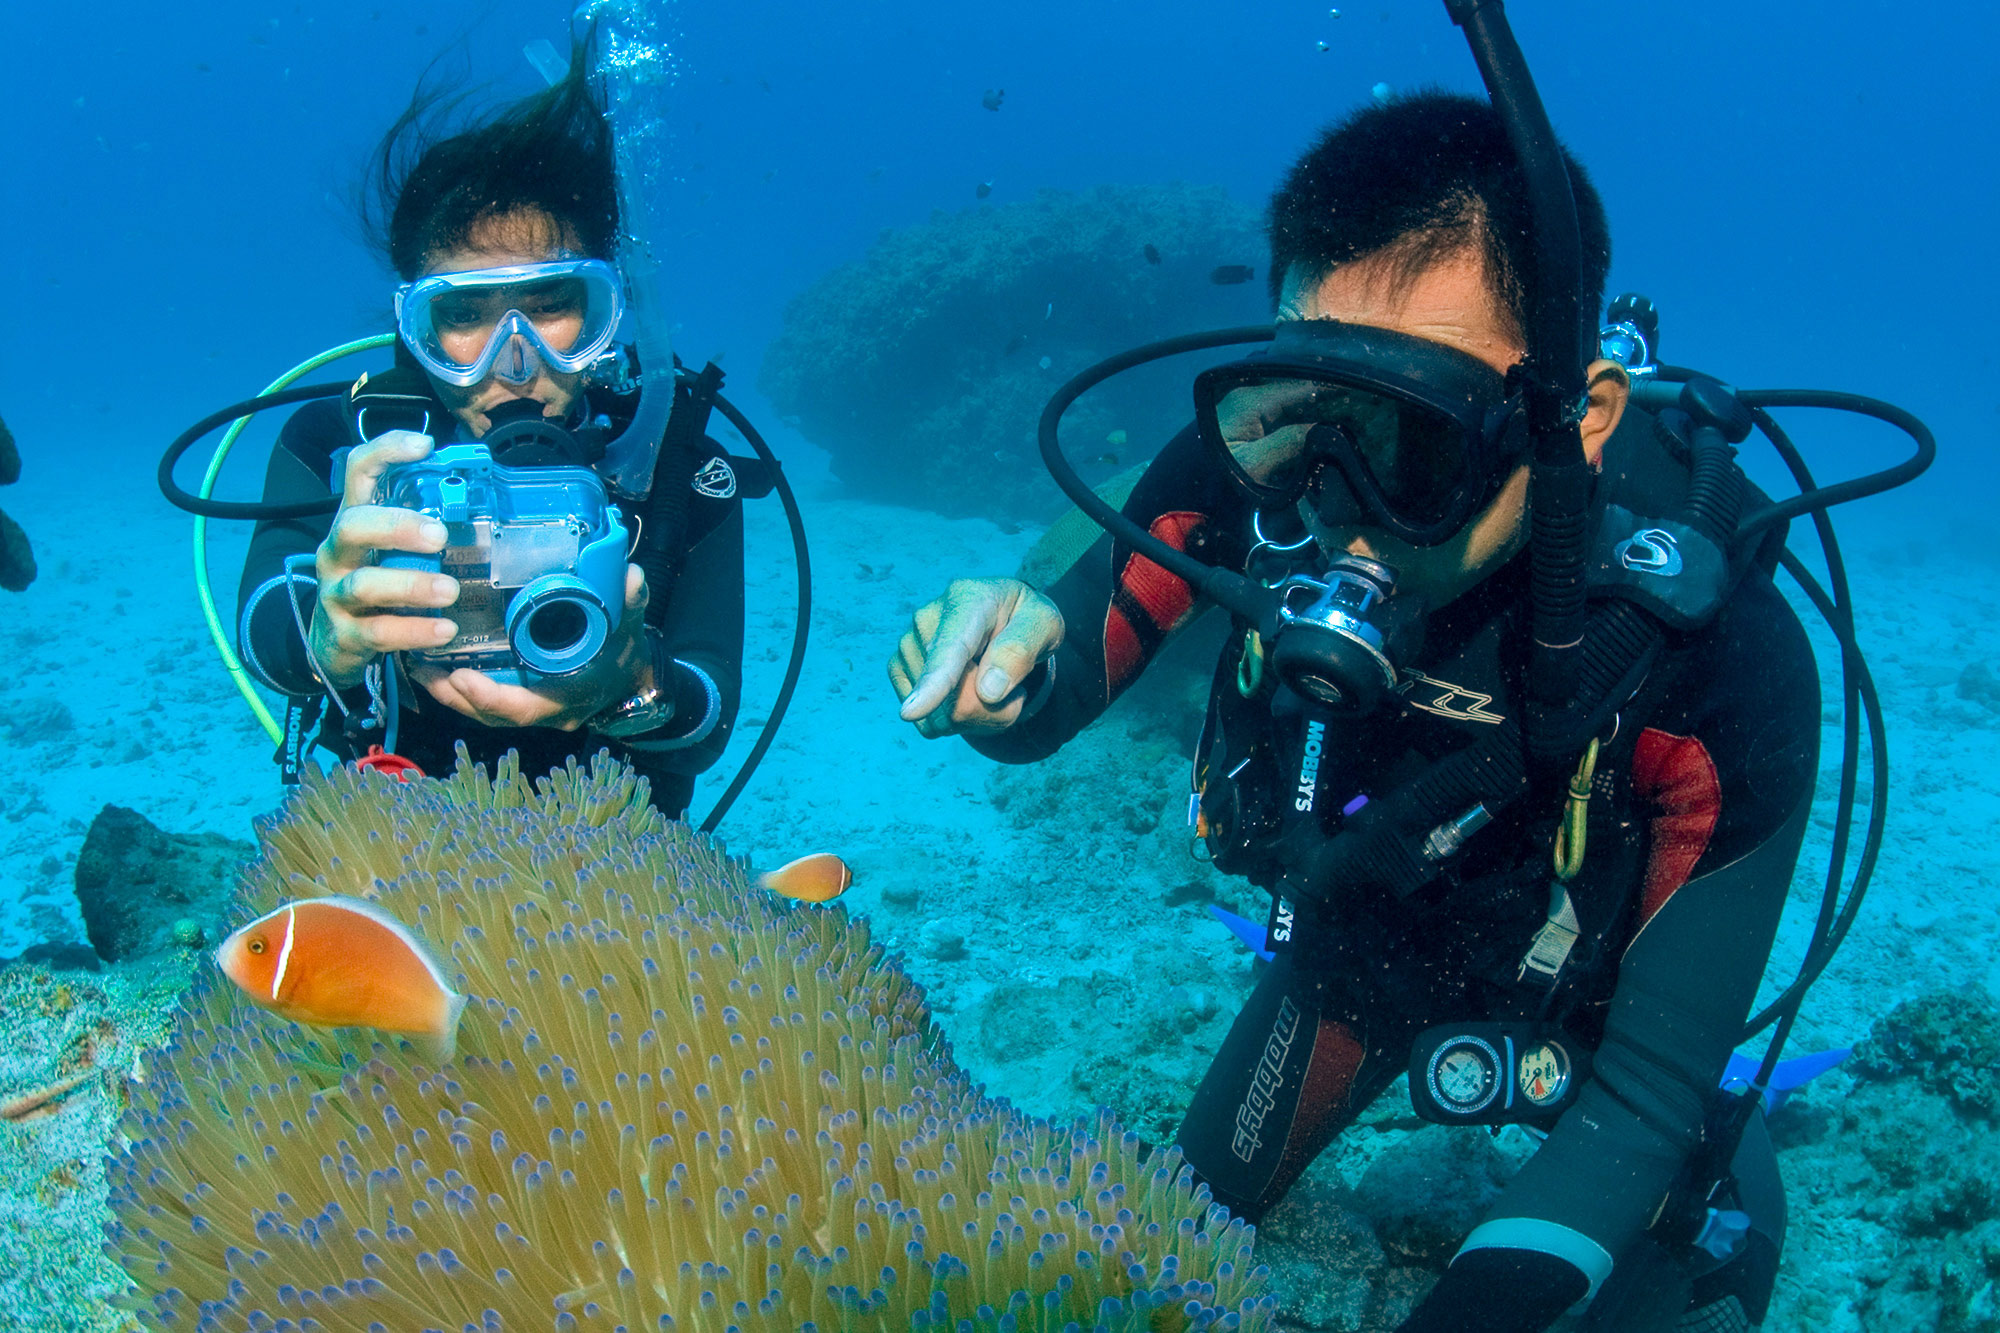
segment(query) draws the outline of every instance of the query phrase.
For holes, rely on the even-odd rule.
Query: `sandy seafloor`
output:
[[[1049,765],[1001,771],[959,742],[925,742],[897,720],[882,663],[913,609],[953,575],[1010,572],[1036,532],[846,499],[811,449],[788,449],[812,541],[816,606],[808,666],[783,734],[722,831],[730,850],[765,866],[810,850],[837,850],[857,871],[848,899],[926,987],[960,1061],[997,1092],[1036,1112],[1068,1112],[1107,1100],[1150,1135],[1166,1135],[1251,981],[1251,959],[1204,910],[1211,898],[1259,913],[1242,888],[1221,883],[1185,854],[1186,755],[1200,722],[1195,692],[1151,684]],[[130,806],[167,831],[251,838],[250,819],[280,800],[270,749],[210,651],[189,581],[189,521],[150,491],[147,474],[97,481],[91,505],[77,505],[71,468],[26,440],[26,475],[0,498],[34,538],[43,573],[26,595],[0,594],[0,729],[10,767],[0,791],[0,958],[37,941],[83,938],[68,884],[88,822],[106,802]],[[1922,536],[1850,540],[1865,643],[1890,716],[1895,801],[1876,885],[1859,928],[1811,998],[1790,1053],[1849,1044],[1898,1001],[1928,988],[1989,989],[2000,948],[2000,917],[1990,906],[2000,833],[2000,710],[1958,695],[1961,672],[2000,653],[1985,594],[2000,565],[1968,563]],[[102,1188],[88,1138],[63,1150],[80,1162],[80,1199],[56,1205],[45,1188],[0,1192],[0,1329],[93,1327],[74,1301],[73,1264],[90,1262],[90,1190]],[[1865,1264],[1884,1233],[1793,1199],[1794,1231],[1770,1328],[1890,1328],[1854,1313]],[[746,720],[763,718],[788,650],[792,578],[781,513],[774,500],[751,506]],[[1838,751],[1837,693],[1827,688],[1820,807],[1767,986],[1790,976],[1816,904]],[[1324,1158],[1309,1181],[1336,1194],[1408,1126],[1394,1089],[1364,1125]],[[36,1076],[37,1033],[20,1014],[0,1015],[0,1084]],[[64,1120],[101,1125],[72,1110],[32,1126],[0,1125],[0,1162],[47,1153]],[[219,524],[210,549],[229,611],[246,524]],[[1319,1221],[1303,1206],[1265,1228],[1309,1256]],[[755,729],[746,726],[716,774],[731,773]],[[1812,1096],[1838,1099],[1848,1080],[1835,1073]],[[723,781],[713,776],[695,799],[700,814]],[[1837,659],[1820,631],[1822,669]]]

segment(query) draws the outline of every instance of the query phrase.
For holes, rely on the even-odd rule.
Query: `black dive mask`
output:
[[[1528,449],[1521,397],[1502,374],[1468,354],[1435,342],[1392,331],[1331,320],[1296,320],[1279,323],[1269,349],[1200,373],[1194,384],[1195,418],[1202,440],[1226,466],[1230,477],[1260,509],[1283,508],[1306,498],[1329,527],[1378,527],[1412,546],[1434,546],[1450,539],[1495,498],[1511,467]]]

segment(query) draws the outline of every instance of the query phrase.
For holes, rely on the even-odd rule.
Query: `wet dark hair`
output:
[[[1320,280],[1337,265],[1375,256],[1389,263],[1399,285],[1471,247],[1481,252],[1494,295],[1518,335],[1529,327],[1534,264],[1528,188],[1497,113],[1485,99],[1428,89],[1361,108],[1326,130],[1289,171],[1270,203],[1267,216],[1271,249],[1269,277],[1274,303],[1291,266],[1300,265],[1308,281]],[[1574,194],[1582,243],[1582,306],[1593,323],[1602,301],[1610,260],[1610,238],[1602,201],[1580,164],[1565,148],[1564,158]]]
[[[405,281],[414,280],[434,255],[464,245],[481,223],[527,209],[550,215],[561,229],[561,241],[596,259],[613,258],[619,221],[612,133],[590,79],[592,39],[573,42],[569,70],[561,82],[464,125],[451,126],[467,98],[443,95],[426,79],[377,149],[363,207],[363,221],[376,247]]]

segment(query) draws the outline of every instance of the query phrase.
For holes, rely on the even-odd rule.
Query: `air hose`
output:
[[[231,635],[218,614],[212,590],[206,552],[207,522],[213,512],[196,514],[193,529],[193,554],[196,592],[211,638],[226,671],[274,746],[282,741],[283,729],[257,694],[231,642]],[[354,354],[394,344],[395,334],[380,334],[352,341],[322,352],[282,374],[263,390],[260,399],[289,388],[301,377],[332,362]],[[197,492],[198,499],[211,503],[213,489],[227,456],[252,418],[248,414],[235,417],[214,451]],[[171,451],[162,464],[163,484],[171,487],[171,469],[179,454]],[[202,430],[187,438],[189,444],[206,430]],[[308,397],[327,396],[316,392]]]

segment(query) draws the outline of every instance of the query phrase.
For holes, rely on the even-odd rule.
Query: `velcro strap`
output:
[[[1581,933],[1580,923],[1566,887],[1559,880],[1552,885],[1548,918],[1537,932],[1523,961],[1521,971],[1523,977],[1532,970],[1551,982],[1564,966]]]

